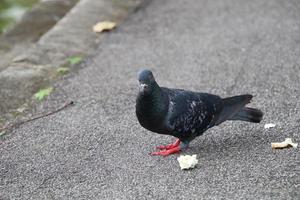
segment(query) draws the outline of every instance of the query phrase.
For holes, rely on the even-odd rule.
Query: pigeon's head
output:
[[[157,85],[153,75],[151,71],[146,69],[142,70],[140,70],[138,74],[139,88],[139,92],[142,94],[150,94]]]

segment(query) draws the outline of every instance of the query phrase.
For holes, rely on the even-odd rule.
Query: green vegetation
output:
[[[67,67],[60,67],[56,70],[58,74],[63,75],[69,72],[70,69]]]
[[[74,65],[79,64],[82,60],[83,58],[80,56],[73,56],[68,58],[67,59],[67,60],[70,65]]]
[[[49,87],[49,88],[42,89],[40,90],[34,95],[36,99],[40,101],[44,99],[45,97],[49,96],[52,91],[53,91],[53,87]]]
[[[17,20],[21,17],[26,10],[39,1],[40,0],[0,0],[0,34],[8,27],[10,26]]]
[[[0,131],[0,136],[4,135],[5,133],[5,131]]]

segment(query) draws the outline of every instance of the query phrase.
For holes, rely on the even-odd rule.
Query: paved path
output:
[[[80,70],[56,86],[56,91],[47,102],[42,103],[41,109],[47,109],[59,104],[68,99],[76,101],[74,106],[54,115],[25,125],[0,139],[0,199],[173,199],[300,199],[300,158],[299,149],[271,150],[270,142],[283,140],[286,136],[300,142],[299,127],[292,131],[287,131],[300,123],[300,90],[300,2],[295,0],[275,1],[201,0],[152,0],[132,16],[115,31],[108,34],[97,50]],[[195,170],[181,172],[176,159],[178,155],[166,157],[152,157],[147,154],[154,150],[154,146],[171,142],[173,138],[150,133],[139,126],[134,113],[135,97],[137,90],[136,73],[142,66],[153,70],[160,85],[210,92],[225,96],[248,93],[256,95],[252,105],[261,108],[265,113],[265,120],[260,125],[238,122],[228,122],[210,130],[193,142],[186,154],[198,154],[199,164]],[[277,127],[264,131],[263,124],[269,122],[277,123]]]

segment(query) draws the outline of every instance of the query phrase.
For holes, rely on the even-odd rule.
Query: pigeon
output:
[[[186,150],[192,140],[201,135],[207,130],[228,120],[238,120],[247,122],[258,123],[262,120],[263,112],[257,109],[245,106],[252,100],[253,96],[249,94],[240,95],[226,98],[222,98],[219,96],[207,93],[202,93],[179,89],[173,89],[159,86],[150,70],[145,69],[138,72],[139,91],[136,100],[136,115],[140,125],[146,129],[159,134],[171,135],[178,138],[174,143],[164,146],[158,146],[159,151],[151,153],[151,155],[158,155],[165,156]]]

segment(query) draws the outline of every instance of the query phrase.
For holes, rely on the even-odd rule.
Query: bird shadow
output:
[[[235,154],[242,154],[255,151],[261,150],[263,151],[267,146],[269,140],[267,134],[266,136],[262,130],[257,130],[254,132],[250,130],[241,134],[226,133],[225,135],[215,134],[206,134],[199,138],[191,144],[189,148],[186,153],[201,154],[201,157],[214,157],[211,155],[226,157],[230,157]]]

